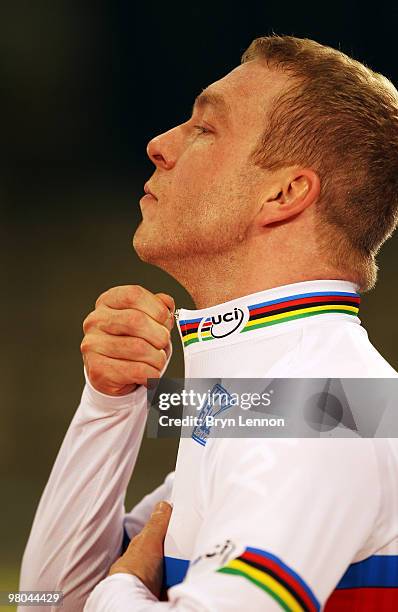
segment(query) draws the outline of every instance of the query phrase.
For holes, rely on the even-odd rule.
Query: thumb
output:
[[[169,311],[170,315],[165,324],[169,328],[170,332],[174,325],[174,320],[175,304],[174,300],[170,295],[163,293],[158,293],[154,296],[167,307]]]
[[[163,302],[169,309],[172,313],[174,312],[175,308],[175,302],[172,296],[169,295],[165,293],[160,292],[155,294],[155,296]]]
[[[174,315],[173,317],[175,310],[175,302],[172,296],[169,295],[164,293],[158,293],[154,296],[167,307],[171,315],[171,319],[174,324]]]
[[[161,500],[155,507],[147,523],[141,533],[143,537],[151,537],[163,542],[166,534],[172,510],[172,506],[167,502]]]

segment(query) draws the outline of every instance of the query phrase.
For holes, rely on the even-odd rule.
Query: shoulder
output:
[[[356,322],[336,320],[332,319],[327,321],[320,321],[313,325],[303,328],[303,334],[300,349],[297,354],[297,369],[294,376],[333,377],[337,378],[350,377],[385,378],[398,377],[398,374],[370,342],[367,332],[361,325]]]

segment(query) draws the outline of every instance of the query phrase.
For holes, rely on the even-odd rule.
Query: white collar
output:
[[[312,280],[285,285],[239,297],[229,301],[202,309],[187,309],[181,308],[176,311],[176,317],[184,351],[201,343],[200,348],[212,348],[229,340],[235,341],[238,335],[248,332],[256,335],[281,324],[288,324],[297,320],[322,314],[323,316],[339,314],[359,321],[357,316],[360,299],[357,286],[351,282],[342,280]]]

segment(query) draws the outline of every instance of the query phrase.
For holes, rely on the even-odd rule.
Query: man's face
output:
[[[267,174],[248,159],[265,127],[266,114],[273,98],[286,83],[287,77],[281,73],[269,71],[264,62],[254,61],[241,65],[206,89],[204,93],[215,94],[197,103],[189,120],[149,141],[147,152],[157,169],[147,184],[157,199],[147,196],[140,201],[143,218],[134,236],[133,246],[142,260],[168,268],[167,264],[187,258],[213,255],[234,249],[246,239],[252,222],[261,205],[261,198]]]

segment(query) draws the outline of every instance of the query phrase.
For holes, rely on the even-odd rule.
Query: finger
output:
[[[166,320],[166,324],[169,330],[171,330],[173,326],[175,321],[174,317],[175,307],[175,302],[173,298],[169,295],[164,293],[157,293],[156,296],[157,297],[165,304],[168,309],[170,313],[170,318],[168,322]]]
[[[111,335],[107,333],[100,332],[89,334],[85,339],[82,344],[84,344],[85,352],[91,350],[104,356],[117,359],[143,362],[159,370],[162,370],[167,360],[166,350],[156,348],[150,343],[141,337],[121,336]]]
[[[164,325],[170,318],[169,310],[164,301],[158,298],[152,293],[143,287],[138,285],[127,285],[125,286],[115,287],[107,291],[100,295],[96,302],[96,309],[100,304],[104,304],[109,307],[117,310],[130,309],[136,309],[144,312],[158,322]]]
[[[156,321],[145,313],[139,310],[128,309],[122,310],[115,310],[108,307],[102,307],[95,311],[90,316],[91,320],[91,325],[108,334],[119,336],[131,336],[144,339],[158,349],[166,347],[170,340],[170,332],[168,328]],[[86,332],[90,327],[86,326]]]
[[[115,387],[119,387],[134,384],[148,386],[147,378],[160,378],[160,370],[145,363],[111,358],[98,354],[93,354],[91,357],[88,371],[88,375],[91,381],[96,388],[101,388],[103,385],[110,386],[110,380]]]

